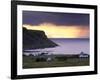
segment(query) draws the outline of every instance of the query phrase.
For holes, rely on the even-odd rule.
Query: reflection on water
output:
[[[83,51],[85,53],[90,54],[89,49],[90,48],[89,43],[89,39],[51,39],[51,40],[59,45],[59,46],[51,48],[37,49],[35,49],[31,50],[33,49],[29,50],[23,50],[25,51],[24,54],[29,55],[31,52],[31,54],[35,54],[36,55],[41,53],[44,52],[51,54],[51,53],[54,54],[81,54],[79,53]]]

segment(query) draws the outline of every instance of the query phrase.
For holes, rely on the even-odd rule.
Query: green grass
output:
[[[34,58],[30,56],[23,56],[23,68],[39,68],[52,67],[62,67],[75,66],[84,66],[89,65],[89,58],[80,58],[82,59],[78,58],[68,58],[65,60],[61,60],[61,61],[56,59],[50,62],[43,61],[37,62],[36,62]]]

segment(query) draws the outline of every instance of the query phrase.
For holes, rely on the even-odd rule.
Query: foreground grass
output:
[[[24,56],[23,59],[23,68],[39,68],[52,67],[62,67],[75,66],[88,66],[89,64],[89,58],[68,58],[68,59],[63,61],[59,61],[55,59],[54,61],[48,62],[44,61],[44,62],[39,61],[41,62],[36,62],[34,58],[29,56]]]

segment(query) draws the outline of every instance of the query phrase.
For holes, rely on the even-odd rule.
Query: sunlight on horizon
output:
[[[57,25],[50,23],[44,23],[37,25],[33,25],[23,24],[23,28],[24,27],[31,30],[40,30],[44,31],[48,38],[89,38],[89,27],[87,26],[73,26],[61,25]]]

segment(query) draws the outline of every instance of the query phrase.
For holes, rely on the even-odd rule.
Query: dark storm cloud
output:
[[[44,22],[49,23],[53,23],[57,25],[78,25],[85,26],[89,26],[89,14],[85,14],[73,13],[60,13],[56,12],[58,13],[54,12],[45,12],[31,11],[23,11],[23,24],[27,24],[36,25],[43,23],[46,23]]]

